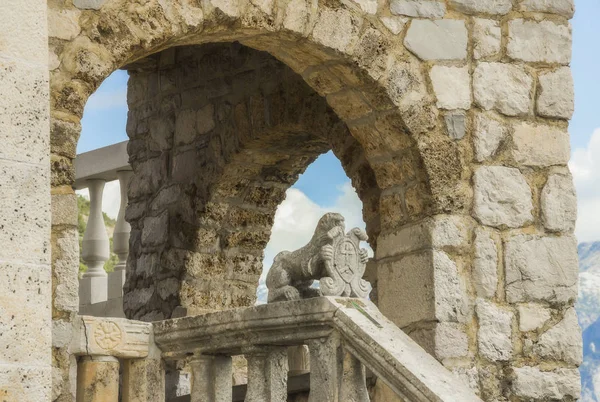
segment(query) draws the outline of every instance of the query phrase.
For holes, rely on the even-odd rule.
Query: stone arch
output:
[[[150,56],[176,47],[238,41],[248,47],[267,52],[288,66],[325,100],[327,105],[343,123],[337,126],[340,131],[346,128],[351,134],[343,136],[348,155],[337,155],[342,160],[366,160],[368,168],[352,180],[368,180],[376,195],[368,205],[378,212],[376,222],[368,222],[373,241],[379,245],[384,235],[386,252],[381,253],[382,261],[394,260],[394,233],[410,224],[418,225],[426,218],[437,213],[463,213],[470,205],[469,169],[464,161],[470,151],[449,138],[426,76],[429,67],[407,49],[397,35],[399,20],[391,23],[370,11],[371,2],[365,1],[367,9],[348,4],[297,0],[255,4],[245,0],[204,2],[201,7],[190,1],[166,2],[151,0],[141,4],[120,0],[107,0],[97,9],[79,9],[67,3],[50,7],[51,19],[73,19],[76,23],[50,38],[51,52],[52,184],[54,194],[69,197],[74,176],[72,161],[80,128],[79,123],[86,100],[104,78],[117,68],[133,66]],[[436,297],[431,287],[434,259],[430,255],[411,267],[405,284],[392,274],[387,289],[388,301],[381,306],[401,326],[417,323],[414,331],[432,333]],[[395,293],[388,290],[425,287],[426,296],[418,300],[409,292],[403,302],[424,301],[427,306],[412,314],[397,311]],[[74,237],[63,225],[52,229],[56,239],[69,238],[56,248],[54,266],[68,264],[73,258]],[[71,289],[66,282],[77,278],[56,274],[56,287]],[[68,315],[74,311],[55,301],[55,316]],[[139,310],[133,314],[140,318],[147,314]],[[167,301],[170,315],[176,306]],[[335,150],[335,141],[331,138],[330,145]],[[410,254],[414,249],[400,249]]]

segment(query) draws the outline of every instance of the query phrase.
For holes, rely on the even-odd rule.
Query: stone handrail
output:
[[[381,314],[373,303],[352,298],[320,297],[312,299],[284,302],[175,319],[154,323],[155,342],[162,351],[165,359],[190,358],[193,379],[191,401],[212,401],[231,400],[231,356],[244,354],[248,360],[248,388],[246,401],[285,400],[287,375],[287,347],[307,344],[310,350],[311,366],[310,401],[368,400],[364,366],[368,368],[402,398],[412,401],[451,401],[456,402],[481,401],[471,391],[409,337]]]
[[[125,279],[126,262],[129,249],[129,237],[131,228],[124,218],[125,210],[128,201],[127,196],[127,186],[132,174],[128,160],[127,147],[128,141],[120,143],[77,155],[75,162],[76,178],[74,188],[79,189],[88,188],[90,197],[90,213],[82,244],[82,257],[88,268],[80,280],[80,312],[86,314],[114,316],[122,316],[122,291]],[[108,275],[103,268],[110,255],[109,248],[109,240],[102,214],[102,197],[105,183],[119,179],[121,198],[120,207],[113,235],[113,251],[119,258],[119,262],[116,266],[114,271]]]

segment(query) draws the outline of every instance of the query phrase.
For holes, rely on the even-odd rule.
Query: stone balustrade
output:
[[[353,298],[321,297],[237,309],[150,323],[117,318],[80,316],[75,320],[70,350],[78,358],[77,401],[94,402],[118,400],[119,393],[124,401],[165,402],[165,361],[186,360],[191,370],[191,396],[175,399],[196,402],[222,402],[243,399],[232,383],[232,356],[244,355],[248,363],[248,382],[244,392],[246,402],[282,402],[287,400],[289,391],[299,387],[288,367],[288,351],[306,344],[310,352],[309,402],[369,401],[366,373],[367,369],[403,400],[413,401],[460,402],[480,401],[469,388],[380,313],[371,302]]]
[[[132,172],[128,162],[127,141],[77,155],[75,161],[76,179],[74,187],[78,189],[88,188],[90,199],[90,212],[82,243],[81,252],[82,258],[88,269],[81,277],[79,289],[80,307],[80,313],[98,316],[117,316],[124,317],[122,305],[123,287],[125,282],[126,262],[129,250],[129,239],[131,228],[124,218],[126,206],[128,202],[127,189]],[[103,191],[106,183],[115,180],[119,180],[120,186],[120,207],[113,235],[113,251],[120,259],[113,272],[107,274],[104,269],[104,265],[110,256],[110,244],[102,213],[102,203]]]

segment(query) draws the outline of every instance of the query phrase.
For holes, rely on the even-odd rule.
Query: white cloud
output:
[[[569,166],[572,172],[577,191],[578,201],[578,217],[576,231],[577,238],[581,242],[597,241],[600,240],[600,128],[595,130],[590,139],[587,148],[578,148],[573,151]]]
[[[122,87],[109,90],[101,88],[91,95],[86,104],[85,110],[86,112],[91,110],[98,111],[102,111],[119,108],[127,108],[127,90],[126,85]]]

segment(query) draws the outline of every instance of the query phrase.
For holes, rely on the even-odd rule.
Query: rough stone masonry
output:
[[[76,318],[78,255],[73,163],[84,104],[103,79],[118,67],[130,69],[130,154],[134,175],[128,218],[133,227],[126,300],[129,317],[154,319],[250,304],[274,210],[297,175],[319,154],[333,148],[361,198],[371,244],[376,254],[367,271],[381,311],[488,401],[577,399],[581,348],[573,307],[578,285],[574,236],[575,196],[567,163],[569,156],[568,120],[573,113],[573,87],[570,73],[572,0],[333,0],[222,0],[192,1],[62,0],[23,2],[11,0],[0,3],[0,87],[6,95],[0,103],[0,133],[4,145],[0,151],[0,231],[3,299],[0,303],[2,336],[0,367],[0,395],[9,400],[73,400],[74,361],[67,348],[70,324]],[[50,105],[50,142],[47,138],[47,100]],[[30,388],[14,386],[32,380]]]

